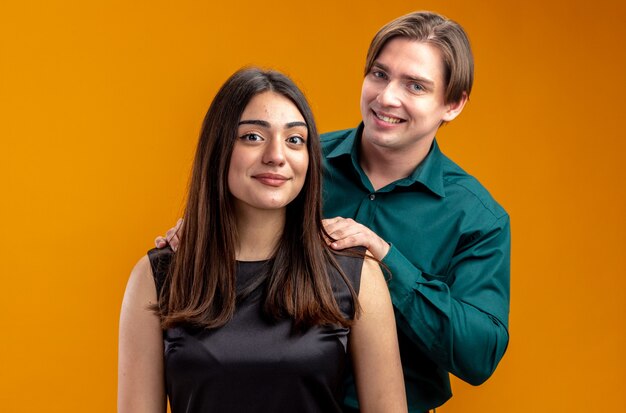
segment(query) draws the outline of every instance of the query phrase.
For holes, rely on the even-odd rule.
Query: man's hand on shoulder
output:
[[[337,217],[323,220],[323,224],[329,236],[333,239],[329,243],[331,247],[336,250],[340,250],[357,246],[363,246],[367,248],[373,257],[381,261],[387,254],[390,248],[388,243],[367,227],[349,218]]]
[[[180,218],[174,227],[169,229],[166,233],[165,237],[159,235],[155,240],[155,246],[158,248],[163,248],[169,245],[173,251],[176,251],[179,245],[180,240],[179,237],[183,220],[184,219]]]

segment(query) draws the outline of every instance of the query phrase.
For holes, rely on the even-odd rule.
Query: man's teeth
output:
[[[393,124],[402,122],[401,121],[401,119],[390,117],[389,117],[382,115],[376,113],[376,117],[385,122],[389,123],[393,123]]]

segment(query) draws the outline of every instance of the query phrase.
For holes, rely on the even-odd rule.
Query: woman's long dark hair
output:
[[[334,298],[329,273],[335,269],[350,289],[354,303],[355,317],[359,308],[356,293],[337,264],[331,251],[324,240],[325,232],[322,225],[321,202],[321,154],[319,137],[311,110],[305,96],[289,78],[277,72],[249,68],[240,70],[231,76],[219,90],[205,116],[195,156],[179,246],[159,300],[157,311],[161,318],[163,328],[184,324],[208,328],[221,327],[232,318],[237,300],[235,247],[238,243],[233,201],[227,186],[228,171],[241,115],[251,99],[258,94],[269,91],[282,95],[294,103],[304,118],[308,128],[307,148],[309,155],[309,164],[304,186],[296,198],[287,206],[284,230],[275,250],[265,282],[264,312],[274,319],[291,318],[295,329],[304,329],[316,325],[330,324],[351,325],[351,320],[342,314]]]

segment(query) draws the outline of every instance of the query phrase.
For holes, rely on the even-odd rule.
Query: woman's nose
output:
[[[275,165],[279,166],[284,164],[285,160],[284,146],[281,138],[276,138],[270,139],[265,148],[263,155],[263,163],[270,165]]]

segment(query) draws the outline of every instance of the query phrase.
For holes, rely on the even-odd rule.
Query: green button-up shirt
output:
[[[412,174],[375,191],[358,160],[358,147],[363,125],[356,129],[334,132],[322,135],[322,149],[325,160],[324,185],[324,215],[329,218],[339,216],[356,220],[368,227],[392,246],[383,261],[391,272],[389,287],[397,321],[400,349],[410,412],[422,412],[442,404],[451,397],[449,372],[472,384],[480,384],[492,374],[505,351],[508,343],[508,328],[510,272],[510,231],[508,215],[479,182],[442,154],[435,140],[428,155]],[[356,408],[357,402],[353,384],[350,379],[345,404]]]

